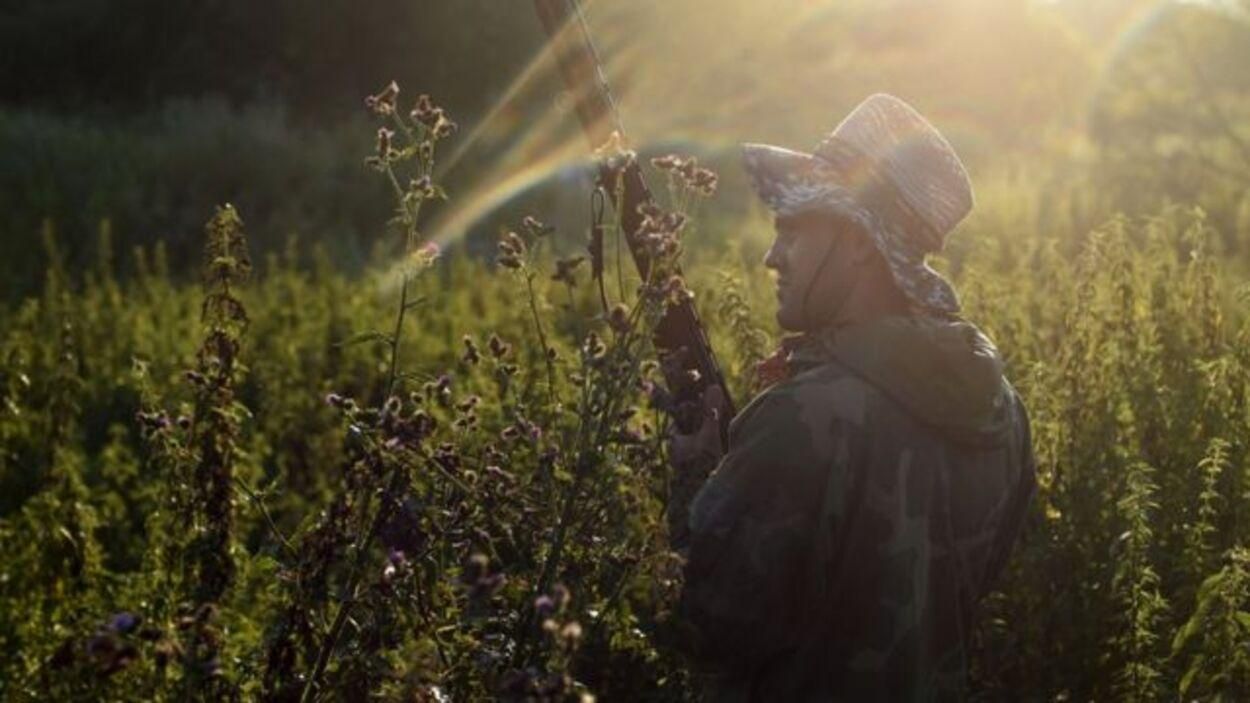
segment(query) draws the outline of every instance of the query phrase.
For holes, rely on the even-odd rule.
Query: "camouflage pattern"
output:
[[[968,323],[924,317],[899,317],[803,337],[788,357],[793,376],[760,394],[732,421],[729,449],[689,508],[687,561],[681,610],[696,634],[693,650],[709,676],[708,701],[956,700],[964,693],[966,641],[976,604],[1002,568],[1035,485],[1027,418],[1017,395],[1002,376],[1002,363],[990,342]]]

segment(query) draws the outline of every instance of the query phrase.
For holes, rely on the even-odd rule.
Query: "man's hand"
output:
[[[670,434],[668,447],[670,464],[679,472],[689,467],[707,464],[715,465],[724,453],[725,449],[722,442],[720,426],[721,417],[727,412],[723,390],[717,385],[711,385],[703,394],[701,399],[703,415],[702,423],[695,432],[688,434],[681,433],[674,424]]]
[[[688,434],[677,431],[675,422],[669,437],[668,447],[670,463],[674,469],[670,485],[670,493],[666,511],[670,540],[673,549],[683,554],[689,539],[688,517],[690,503],[709,475],[719,462],[725,451],[721,438],[720,419],[727,411],[727,403],[720,387],[714,385],[705,391],[701,399],[703,418],[698,430]]]

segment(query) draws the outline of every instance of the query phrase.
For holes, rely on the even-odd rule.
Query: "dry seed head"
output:
[[[382,91],[377,94],[366,97],[365,102],[366,107],[378,116],[389,116],[394,113],[399,92],[399,87],[395,81],[391,81]]]

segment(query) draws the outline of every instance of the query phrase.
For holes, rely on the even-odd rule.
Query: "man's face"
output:
[[[788,216],[778,216],[774,222],[776,236],[764,259],[765,266],[776,271],[778,307],[776,317],[779,327],[789,331],[808,331],[818,328],[831,319],[848,295],[852,284],[853,264],[841,243],[846,238],[835,218],[826,213],[811,212]]]

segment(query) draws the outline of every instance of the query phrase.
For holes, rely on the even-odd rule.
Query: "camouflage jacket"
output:
[[[710,673],[709,701],[951,700],[963,696],[966,642],[974,607],[1002,568],[1036,485],[1026,411],[1002,374],[1002,363],[992,344],[970,323],[900,316],[804,337],[789,355],[790,378],[761,393],[732,421],[728,451],[689,506],[687,563],[680,611],[695,634],[694,653]]]

